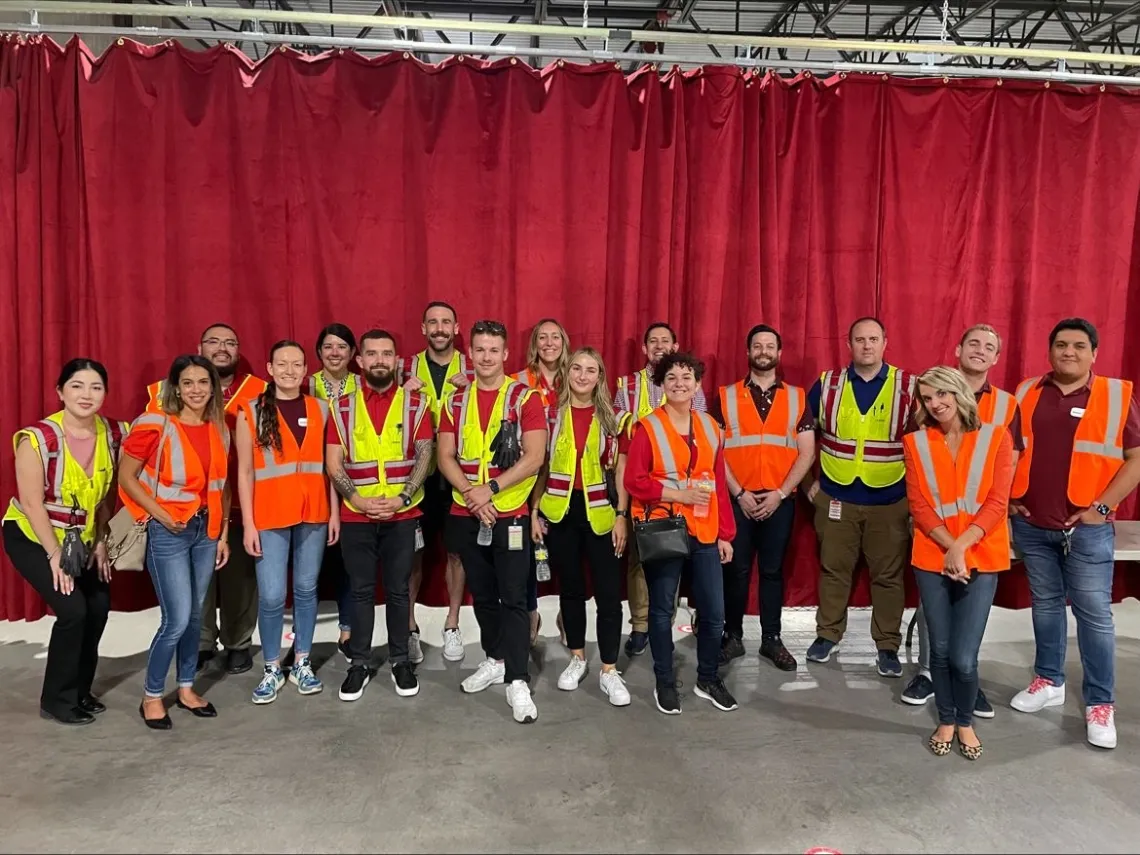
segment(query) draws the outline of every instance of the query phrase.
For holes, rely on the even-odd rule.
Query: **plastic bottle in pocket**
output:
[[[552,575],[549,560],[549,555],[547,549],[544,544],[540,543],[535,546],[534,554],[536,565],[536,577],[538,582],[545,582],[550,581]]]

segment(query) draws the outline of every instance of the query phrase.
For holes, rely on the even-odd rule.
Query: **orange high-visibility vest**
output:
[[[529,367],[508,377],[517,381],[538,392],[541,398],[544,407],[548,408],[555,404],[557,399],[557,392],[554,388],[547,386],[541,374]],[[548,414],[548,421],[552,418]]]
[[[1088,402],[1075,432],[1067,490],[1068,500],[1077,507],[1089,507],[1097,500],[1123,465],[1123,437],[1134,386],[1131,381],[1094,376]],[[1018,460],[1011,495],[1015,499],[1023,497],[1028,490],[1030,469],[1034,450],[1033,439],[1033,414],[1041,394],[1043,377],[1028,378],[1019,385],[1016,395],[1022,414],[1021,420],[1024,449]]]
[[[306,423],[303,441],[299,447],[292,431],[278,411],[277,417],[282,444],[281,451],[258,445],[258,428],[259,408],[256,400],[245,405],[244,411],[253,444],[254,486],[253,511],[255,527],[259,530],[282,529],[302,523],[326,524],[330,517],[328,486],[324,473],[325,427],[329,410],[326,401],[306,395]]]
[[[996,462],[1005,427],[997,424],[983,424],[980,429],[964,434],[956,457],[951,454],[940,428],[930,427],[905,435],[903,441],[917,465],[916,473],[922,494],[954,538],[965,532],[981,509],[993,485]],[[1009,529],[1004,518],[966,553],[967,567],[982,572],[994,572],[1010,568]],[[916,526],[913,533],[912,564],[919,569],[942,572],[946,552]]]
[[[234,393],[225,403],[225,410],[227,421],[231,425],[241,407],[256,399],[266,388],[266,382],[251,374],[246,374],[240,381]],[[147,386],[148,401],[145,409],[145,413],[162,414],[161,401],[166,380],[160,380]]]
[[[748,386],[742,381],[720,389],[721,411],[725,419],[724,450],[725,462],[742,489],[750,492],[779,490],[798,457],[797,430],[807,400],[802,388],[785,384],[777,388],[766,420],[761,420]]]
[[[678,433],[663,408],[657,408],[640,421],[653,450],[653,460],[650,476],[668,488],[683,489],[688,485],[689,472],[694,479],[704,476],[713,478],[715,458],[722,441],[721,431],[711,417],[695,410],[691,412],[693,438],[696,449],[696,458],[690,467],[690,452],[687,439]],[[708,515],[702,518],[695,515],[694,506],[684,505],[675,506],[685,517],[689,533],[703,544],[716,543],[719,529],[717,496],[714,484]],[[666,517],[670,510],[670,505],[657,504],[649,510],[650,518]],[[634,499],[631,506],[633,518],[645,519],[646,505]]]
[[[160,434],[159,444],[153,457],[145,462],[138,479],[144,488],[170,515],[176,522],[188,522],[201,508],[200,496],[203,486],[207,487],[208,512],[207,531],[210,538],[219,538],[223,523],[223,492],[226,485],[230,439],[229,430],[209,422],[211,453],[208,472],[203,471],[202,464],[185,434],[177,416],[145,413],[134,421],[130,430],[152,430]],[[119,487],[120,497],[137,522],[148,520],[148,513]]]
[[[977,402],[979,418],[985,424],[998,424],[1005,427],[1009,427],[1017,411],[1016,400],[1013,395],[991,385],[987,391],[981,395]]]

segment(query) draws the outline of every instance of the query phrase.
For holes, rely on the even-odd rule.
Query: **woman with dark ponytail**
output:
[[[258,621],[265,664],[263,677],[253,693],[254,704],[272,703],[285,682],[280,660],[290,549],[293,561],[293,613],[295,660],[288,677],[303,695],[319,693],[324,687],[312,668],[310,657],[317,616],[317,584],[325,547],[339,540],[339,508],[324,473],[324,436],[328,415],[328,403],[303,393],[306,377],[305,351],[298,343],[286,340],[273,345],[267,370],[270,381],[260,397],[240,409],[235,436],[238,455],[238,483],[243,517],[245,550],[255,559],[259,597]]]

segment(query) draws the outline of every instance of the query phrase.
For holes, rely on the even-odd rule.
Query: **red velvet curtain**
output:
[[[707,391],[742,374],[745,331],[761,319],[782,330],[787,379],[807,386],[820,370],[846,362],[846,326],[859,314],[879,314],[888,328],[888,359],[916,371],[949,360],[964,326],[986,320],[1002,330],[1006,344],[994,379],[1005,387],[1046,367],[1046,333],[1058,318],[1079,313],[1095,321],[1103,335],[1097,370],[1136,379],[1139,356],[1124,347],[1140,294],[1135,236],[1140,188],[1140,102],[1130,92],[1043,84],[846,77],[781,79],[724,68],[661,75],[647,68],[627,78],[615,66],[558,64],[538,72],[512,59],[489,64],[458,58],[430,68],[399,54],[373,60],[338,51],[315,58],[280,49],[255,66],[236,50],[121,44],[96,61],[79,43],[0,41],[0,337],[7,369],[0,378],[0,436],[55,410],[54,378],[62,361],[79,354],[100,358],[112,374],[106,414],[130,419],[142,409],[145,387],[214,320],[235,325],[247,360],[259,366],[274,339],[293,336],[308,344],[327,321],[396,330],[405,354],[421,348],[418,321],[426,300],[445,299],[457,306],[462,327],[482,316],[502,319],[511,329],[512,364],[521,363],[529,329],[540,316],[560,317],[574,345],[591,344],[607,355],[611,377],[641,365],[641,332],[651,320],[670,319],[683,342],[708,362]],[[814,536],[803,514],[787,566],[789,606],[815,603],[817,563]],[[9,566],[0,569],[0,619],[37,618],[44,605]],[[155,602],[145,575],[122,573],[113,585],[115,607],[134,608]],[[10,452],[5,454],[0,480],[3,501],[15,492]],[[1024,602],[1024,583],[1012,575],[1003,585],[1006,602]],[[443,602],[443,574],[433,572],[423,600]],[[867,603],[865,580],[853,601]]]

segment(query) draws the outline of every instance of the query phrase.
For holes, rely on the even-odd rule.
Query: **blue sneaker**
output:
[[[625,651],[628,656],[634,656],[643,654],[647,648],[649,640],[647,632],[632,631],[625,645]]]
[[[305,695],[320,693],[323,689],[323,685],[313,670],[308,656],[303,656],[290,671],[288,680],[297,686],[300,694]]]
[[[280,689],[285,685],[285,679],[279,666],[266,664],[264,668],[263,678],[253,692],[252,698],[253,704],[269,704],[276,700]]]
[[[901,677],[902,671],[901,663],[896,652],[888,650],[879,650],[877,658],[877,670],[879,675],[884,677],[895,678]]]
[[[836,643],[821,637],[817,637],[806,653],[806,657],[808,661],[820,663],[826,663],[830,658],[836,646]]]

